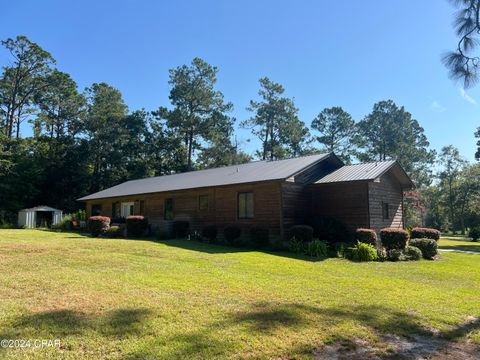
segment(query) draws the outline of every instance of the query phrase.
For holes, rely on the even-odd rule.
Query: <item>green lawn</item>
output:
[[[0,349],[0,358],[56,358],[67,359],[90,358],[134,359],[139,358],[164,359],[206,358],[310,358],[313,352],[324,345],[350,339],[360,339],[388,353],[389,349],[382,335],[391,334],[410,336],[414,334],[429,336],[434,333],[454,341],[480,343],[479,321],[480,311],[480,255],[443,252],[439,261],[354,263],[341,259],[314,261],[285,254],[265,253],[179,240],[162,242],[112,239],[94,239],[71,233],[59,233],[31,230],[0,230],[0,339],[61,339],[61,348],[27,349]],[[479,246],[472,243],[441,240],[441,246]]]

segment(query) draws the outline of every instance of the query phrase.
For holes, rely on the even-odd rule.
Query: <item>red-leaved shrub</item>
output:
[[[355,233],[355,237],[357,241],[364,243],[370,244],[376,246],[377,239],[377,235],[375,231],[371,229],[363,228],[358,228]]]
[[[417,227],[412,229],[411,234],[411,238],[414,239],[426,238],[431,239],[438,241],[440,239],[440,235],[441,235],[440,231],[432,228],[423,228]]]
[[[381,241],[384,247],[388,250],[393,249],[397,249],[402,250],[406,247],[409,237],[408,232],[400,228],[385,228],[380,230]]]
[[[126,220],[127,235],[135,237],[139,237],[143,235],[144,235],[147,230],[148,226],[148,219],[143,216],[128,216]]]
[[[91,216],[88,220],[88,228],[92,236],[97,237],[102,234],[105,234],[106,232],[109,228],[111,219],[109,217],[103,216]]]

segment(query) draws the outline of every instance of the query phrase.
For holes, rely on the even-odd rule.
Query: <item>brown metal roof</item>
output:
[[[118,185],[78,199],[80,201],[123,196],[197,188],[256,182],[270,180],[277,180],[286,179],[296,174],[312,165],[329,157],[330,156],[335,156],[331,153],[324,153],[315,155],[300,157],[291,159],[272,161],[260,161],[243,164],[212,169],[202,170],[137,180],[128,181]]]
[[[402,186],[406,188],[411,188],[414,184],[396,160],[388,160],[386,161],[381,161],[357,164],[343,166],[315,182],[317,184],[356,181],[369,181],[377,179],[390,170],[394,168],[395,174]]]

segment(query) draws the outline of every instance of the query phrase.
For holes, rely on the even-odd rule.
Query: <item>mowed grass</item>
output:
[[[0,349],[0,358],[65,359],[92,358],[130,359],[241,358],[310,358],[315,350],[326,344],[356,337],[381,348],[384,334],[404,335],[437,333],[454,341],[472,341],[480,343],[478,321],[474,320],[474,326],[464,324],[480,316],[480,256],[443,252],[439,261],[354,263],[341,259],[314,261],[279,253],[266,253],[178,240],[160,242],[118,239],[95,239],[72,233],[60,233],[32,230],[0,230],[0,339],[61,339],[61,348]]]

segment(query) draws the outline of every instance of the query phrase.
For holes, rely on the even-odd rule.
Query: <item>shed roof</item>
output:
[[[33,211],[46,211],[61,212],[62,210],[57,209],[47,206],[46,206],[40,205],[42,206],[38,206],[30,208],[19,210],[22,211],[26,211],[24,212]]]
[[[412,181],[400,165],[396,160],[388,160],[386,161],[381,161],[348,165],[342,167],[325,176],[317,181],[316,184],[334,183],[338,182],[361,181],[371,181],[380,177],[391,170],[395,172],[395,176],[404,188],[410,188],[414,186]]]
[[[208,187],[264,181],[286,179],[298,173],[314,164],[334,155],[333,153],[324,153],[290,159],[271,161],[258,161],[245,164],[229,166],[212,169],[202,170],[136,180],[128,181],[115,186],[78,199],[80,201],[90,200],[113,197],[189,189],[194,188]]]

